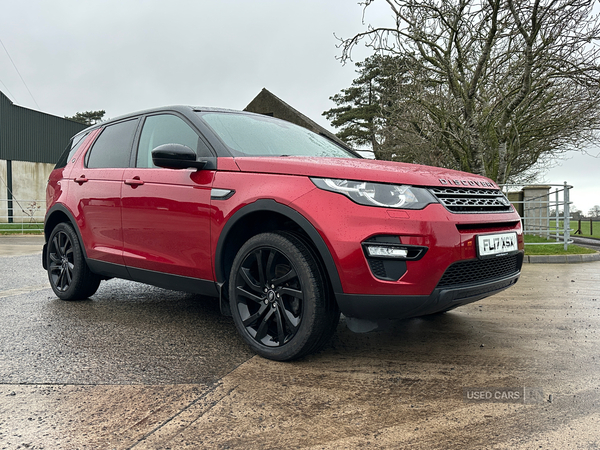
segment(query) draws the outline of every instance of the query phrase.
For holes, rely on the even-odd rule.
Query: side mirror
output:
[[[181,169],[192,168],[201,169],[206,165],[206,161],[197,161],[196,153],[190,148],[184,145],[171,143],[172,144],[164,144],[157,147],[152,150],[152,158],[154,165],[165,168],[176,169]]]

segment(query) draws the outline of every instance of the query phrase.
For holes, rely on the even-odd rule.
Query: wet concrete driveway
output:
[[[511,290],[444,315],[401,322],[388,331],[360,335],[350,332],[342,320],[333,341],[323,352],[294,363],[275,363],[252,355],[237,336],[231,319],[220,317],[216,301],[117,280],[106,281],[92,300],[72,303],[57,300],[49,287],[35,247],[2,254],[0,241],[0,449],[158,449],[201,448],[216,449],[493,448],[600,448],[600,262],[563,265],[526,264],[520,282]],[[499,393],[499,388],[520,392],[520,398],[511,402],[472,401],[471,392]],[[531,388],[534,395],[522,402],[523,388]]]

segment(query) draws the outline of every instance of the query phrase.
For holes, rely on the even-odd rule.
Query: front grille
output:
[[[491,259],[460,261],[453,264],[448,267],[438,284],[438,288],[445,288],[454,286],[481,283],[494,280],[513,275],[519,272],[522,264],[522,254],[518,254]]]
[[[431,187],[430,191],[448,210],[454,213],[501,213],[513,211],[511,205],[505,196],[500,190],[494,189],[463,188],[459,187]]]

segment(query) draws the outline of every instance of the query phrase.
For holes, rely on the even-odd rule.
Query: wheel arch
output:
[[[221,286],[226,283],[235,256],[241,247],[248,239],[257,234],[270,231],[289,231],[294,232],[310,246],[320,260],[334,294],[343,292],[338,271],[330,251],[322,237],[310,221],[297,211],[290,207],[269,199],[262,199],[245,206],[235,212],[223,228],[218,240],[215,255],[215,274],[217,283]]]
[[[72,226],[76,233],[80,243],[85,260],[87,261],[87,254],[77,222],[71,212],[62,204],[55,204],[47,212],[44,223],[44,231],[45,243],[43,249],[42,261],[44,269],[47,269],[46,264],[46,257],[47,245],[50,235],[57,224],[66,222]]]

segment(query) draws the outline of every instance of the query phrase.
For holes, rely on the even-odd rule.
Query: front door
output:
[[[159,145],[173,143],[187,145],[200,156],[213,156],[196,131],[182,118],[173,114],[159,114],[146,117],[139,139],[135,167],[124,170],[122,192],[122,220],[123,226],[124,260],[135,279],[147,280],[158,272],[208,280],[212,280],[212,260],[210,250],[210,196],[215,170],[175,169],[158,168],[152,164],[151,151]]]

